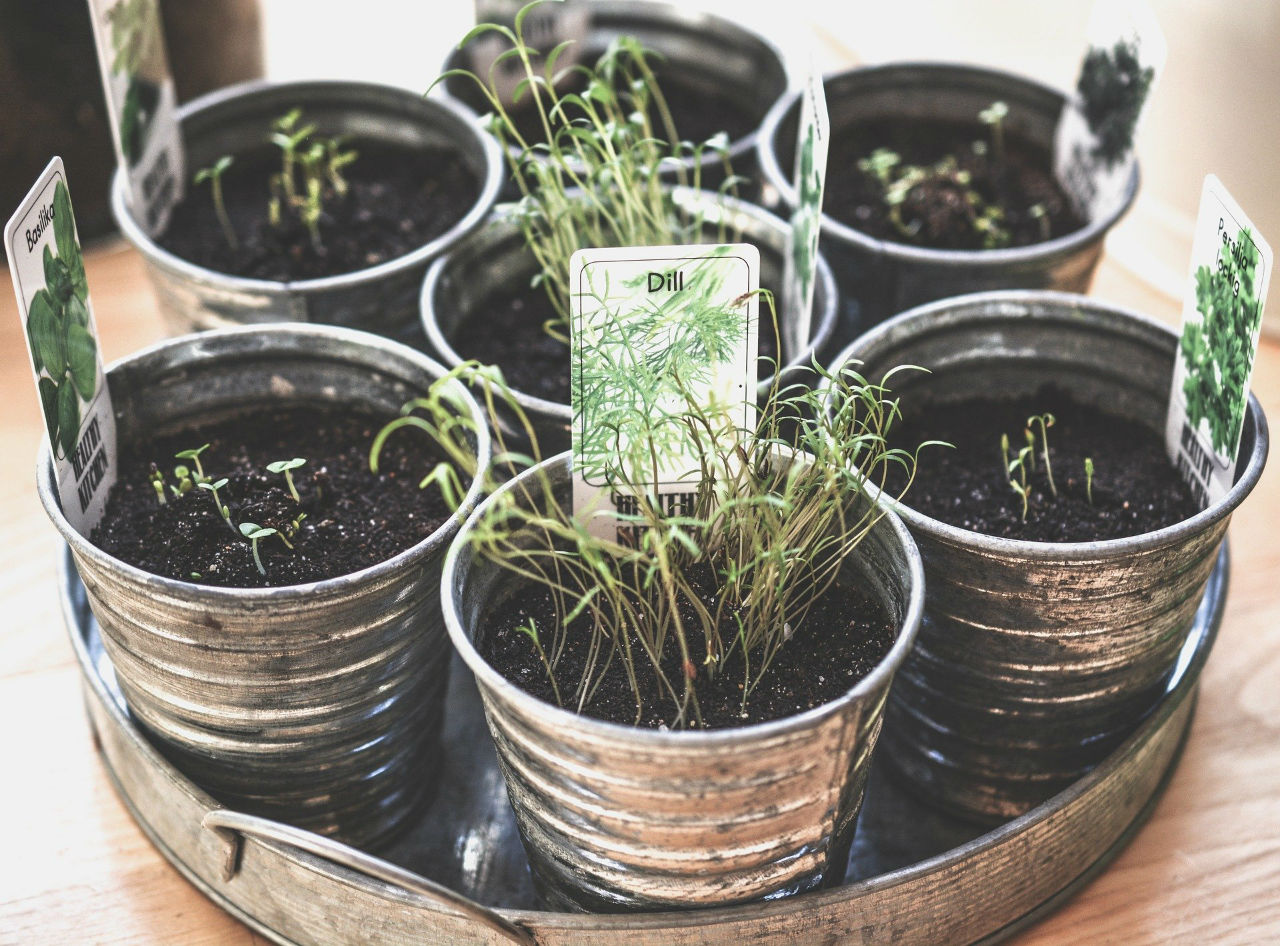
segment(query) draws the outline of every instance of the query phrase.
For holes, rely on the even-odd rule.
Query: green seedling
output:
[[[231,155],[224,155],[209,167],[198,170],[193,177],[193,185],[197,185],[209,181],[215,211],[225,238],[231,249],[237,249],[238,242],[225,205],[222,186],[222,176],[235,160]]]
[[[1037,203],[1028,208],[1027,212],[1030,217],[1038,222],[1041,240],[1046,241],[1050,239],[1051,233],[1051,221],[1046,208],[1043,203]]]
[[[1029,509],[1030,488],[1028,478],[1028,465],[1034,462],[1033,444],[1030,443],[1019,450],[1016,456],[1010,459],[1010,442],[1007,434],[1002,434],[1001,443],[1002,463],[1005,469],[1008,483],[1011,488],[1020,498],[1022,502],[1021,520],[1025,523]]]
[[[1006,103],[1002,101],[996,101],[978,113],[978,120],[990,127],[992,138],[992,150],[997,161],[1003,161],[1005,157],[1004,129],[1003,123],[1008,114],[1009,109]]]
[[[530,639],[551,684],[558,705],[563,705],[553,669],[541,642],[535,621],[531,616],[525,623],[517,626],[516,630],[523,634]]]
[[[1083,463],[1086,480],[1086,493],[1089,504],[1093,506],[1092,493],[1092,481],[1094,473],[1094,465],[1091,458],[1085,457]]]
[[[160,505],[166,505],[165,486],[163,473],[152,463],[149,479],[153,487]]]
[[[239,533],[251,541],[253,558],[259,572],[264,577],[267,573],[260,557],[258,542],[262,539],[274,535],[281,535],[275,528],[263,527],[251,522],[244,522],[239,527]]]
[[[306,463],[306,459],[296,457],[290,460],[275,461],[267,465],[267,470],[272,473],[284,475],[288,489],[295,502],[301,504],[301,500],[292,476],[292,471],[301,467]]]
[[[200,458],[200,454],[209,448],[210,444],[206,443],[200,447],[181,451],[175,454],[175,459],[185,459],[194,463],[196,470],[194,479],[196,486],[208,481],[208,477],[204,473]]]
[[[228,478],[222,478],[214,483],[206,479],[196,484],[199,488],[207,490],[212,494],[215,507],[222,518],[233,531],[238,533],[236,527],[231,521],[230,512],[228,506],[223,504],[217,491],[228,484]]]
[[[275,120],[269,140],[281,150],[281,169],[269,179],[268,217],[273,227],[284,225],[284,214],[287,209],[306,227],[313,247],[318,253],[323,251],[320,228],[327,198],[344,198],[349,190],[349,184],[342,172],[358,158],[358,152],[344,147],[342,137],[326,138],[316,135],[316,125],[303,123],[301,109],[294,109]]]
[[[1034,415],[1027,420],[1027,431],[1028,435],[1033,435],[1033,425],[1038,422],[1041,428],[1041,438],[1042,454],[1045,465],[1047,479],[1053,496],[1058,496],[1051,469],[1047,436],[1047,429],[1055,424],[1054,414],[1046,413],[1042,415]],[[1033,444],[1033,437],[1029,436],[1028,442]]]
[[[194,482],[191,477],[189,468],[184,465],[176,465],[173,470],[174,477],[178,481],[176,485],[169,487],[176,498],[186,494],[194,487]]]
[[[860,159],[857,163],[857,167],[865,173],[870,174],[876,178],[884,188],[888,188],[894,179],[893,171],[902,162],[899,154],[890,149],[884,147],[875,149],[870,156]]]

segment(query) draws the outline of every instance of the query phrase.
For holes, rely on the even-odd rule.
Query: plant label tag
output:
[[[163,37],[159,0],[87,0],[89,8],[117,160],[125,170],[130,208],[148,235],[155,236],[164,229],[173,206],[182,198],[185,186],[185,156],[176,116],[177,99]]]
[[[24,321],[35,380],[53,454],[56,477],[63,512],[74,527],[86,536],[101,519],[107,496],[117,474],[115,417],[106,383],[81,252],[62,161],[55,156],[4,229],[4,239],[20,315]]]
[[[558,73],[579,63],[583,54],[583,43],[591,23],[589,3],[578,0],[548,0],[533,8],[521,19],[519,15],[528,0],[476,0],[476,20],[478,24],[493,23],[516,28],[528,46],[542,54],[542,58],[534,60],[535,73],[540,74],[552,50],[562,43],[568,43],[556,60],[554,69]],[[503,53],[512,48],[508,39],[494,30],[475,37],[471,44],[471,71],[487,83],[492,69],[494,90],[505,106],[516,105],[517,91],[527,74],[523,62],[515,55],[499,60]],[[528,101],[527,89],[520,100]]]
[[[730,444],[754,427],[758,344],[759,252],[750,243],[593,249],[576,250],[570,261],[573,509],[594,536],[634,547],[640,540],[644,507],[669,517],[693,513],[704,480],[695,436]]]
[[[1121,202],[1133,169],[1135,133],[1144,108],[1167,57],[1167,42],[1146,0],[1100,0],[1094,5],[1088,29],[1088,44],[1077,82],[1076,96],[1065,104],[1055,133],[1054,166],[1056,176],[1077,213],[1091,221]]]
[[[1204,508],[1222,499],[1232,489],[1252,371],[1259,341],[1262,315],[1273,264],[1272,250],[1219,180],[1212,173],[1205,178],[1193,242],[1190,275],[1184,296],[1181,337],[1175,362],[1166,427],[1167,452]]]
[[[791,219],[784,269],[783,289],[779,317],[782,327],[784,352],[779,353],[776,368],[805,349],[809,339],[830,134],[829,118],[821,72],[812,59],[811,66],[801,96],[794,178],[797,200]]]

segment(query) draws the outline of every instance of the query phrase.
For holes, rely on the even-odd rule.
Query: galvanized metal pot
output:
[[[491,137],[481,131],[474,115],[457,103],[426,99],[410,90],[354,81],[307,81],[286,83],[252,82],[230,87],[199,98],[178,111],[190,169],[208,166],[221,155],[256,148],[268,139],[274,119],[298,106],[323,134],[344,134],[412,147],[445,147],[455,150],[479,181],[479,194],[467,214],[439,237],[403,256],[347,274],[290,282],[245,278],[212,271],[175,256],[149,238],[127,207],[124,178],[117,171],[111,190],[112,211],[123,235],[143,255],[162,313],[173,334],[275,320],[346,325],[396,338],[416,333],[415,298],[427,265],[479,225],[496,201],[502,178],[502,155]]]
[[[486,507],[482,504],[448,550],[441,588],[446,625],[456,648],[475,675],[537,889],[552,908],[603,911],[709,906],[795,893],[842,880],[890,680],[912,644],[923,602],[922,567],[913,543],[898,518],[886,513],[846,564],[846,577],[865,583],[886,607],[899,629],[893,648],[868,676],[840,698],[804,713],[766,723],[719,731],[656,731],[603,722],[563,710],[526,693],[490,666],[476,649],[486,621],[520,586],[510,573],[476,552],[467,537]],[[564,453],[523,473],[501,489],[539,496],[536,477],[549,476],[558,500],[569,503],[569,455]]]
[[[529,287],[538,265],[524,242],[518,223],[499,213],[484,226],[430,266],[420,296],[421,321],[431,352],[450,368],[465,360],[453,346],[464,324],[485,317],[491,297],[520,290],[543,292]],[[738,232],[742,241],[754,244],[760,251],[762,285],[781,288],[789,225],[755,204],[702,191],[676,188],[673,195],[677,208],[691,216],[701,213],[711,229],[722,221],[731,232]],[[782,351],[783,384],[802,379],[804,366],[812,365],[833,334],[837,316],[836,284],[826,260],[818,256],[809,343],[801,352]],[[530,420],[545,456],[570,446],[571,405],[541,398],[516,390],[511,395]],[[521,430],[511,417],[500,417],[504,435],[521,441]],[[765,397],[773,381],[772,376],[758,380],[758,396]],[[792,316],[781,311],[777,314],[780,327]],[[770,316],[762,305],[761,321]],[[569,355],[566,347],[566,372]]]
[[[1134,538],[1055,544],[991,537],[942,523],[910,508],[910,493],[896,508],[921,548],[929,589],[918,644],[895,682],[884,731],[888,758],[910,787],[947,809],[983,820],[1017,816],[1071,783],[1121,743],[1162,695],[1195,616],[1233,511],[1257,484],[1268,449],[1267,426],[1259,403],[1250,398],[1235,486],[1225,499],[1187,520]],[[1044,383],[1055,383],[1086,403],[1140,422],[1162,434],[1179,336],[1145,316],[1081,296],[1047,292],[991,292],[918,307],[877,327],[843,351],[832,367],[858,361],[869,380],[902,363],[923,366],[932,373],[899,373],[892,384],[904,403],[1032,393]]]
[[[47,443],[37,465],[37,489],[48,514],[71,550],[129,709],[163,752],[197,783],[228,805],[360,844],[378,844],[418,811],[431,794],[449,657],[437,592],[444,550],[479,495],[480,482],[472,483],[460,513],[415,546],[377,565],[340,577],[303,585],[247,589],[202,586],[152,575],[106,554],[73,529],[61,512]],[[114,364],[107,373],[121,444],[262,408],[293,404],[348,405],[394,417],[405,400],[423,393],[444,369],[415,350],[365,333],[333,327],[274,325],[183,337],[159,344]],[[487,464],[490,448],[481,408],[458,386],[477,428],[477,454]]]
[[[1062,237],[1024,247],[987,250],[944,250],[923,248],[873,238],[825,213],[822,218],[820,245],[832,265],[845,302],[839,329],[842,338],[851,338],[888,317],[916,305],[975,291],[1023,288],[1087,292],[1102,252],[1104,238],[1136,198],[1139,177],[1136,162],[1127,188],[1118,203],[1103,208],[1080,230]],[[999,99],[1010,107],[1004,126],[1010,133],[1052,151],[1055,128],[1068,99],[1062,92],[1024,77],[978,66],[935,63],[899,63],[853,69],[824,78],[833,138],[852,124],[870,119],[908,117],[922,121],[974,122],[979,111]],[[796,202],[791,163],[798,110],[798,93],[792,92],[775,103],[758,136],[758,155],[766,186],[766,206],[774,196],[789,214]],[[852,170],[831,166],[828,178]]]
[[[645,49],[659,53],[662,74],[678,74],[685,84],[717,96],[729,96],[760,125],[774,102],[788,89],[788,72],[780,51],[771,41],[726,19],[677,5],[637,0],[591,0],[585,3],[590,19],[587,33],[582,42],[582,63],[592,65],[620,35],[637,38]],[[756,154],[758,130],[729,142],[728,156],[735,174],[747,179],[741,194],[750,199],[758,195],[760,174]],[[462,77],[452,77],[444,82],[445,92],[480,114],[491,110],[473,82]],[[696,168],[703,188],[715,189],[724,181],[723,158],[711,151],[700,158]],[[682,169],[690,185],[696,165],[690,156],[662,171],[662,178],[676,184]],[[471,67],[470,52],[454,49],[441,70]]]

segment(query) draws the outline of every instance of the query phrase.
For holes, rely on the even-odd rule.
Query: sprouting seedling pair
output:
[[[285,534],[272,527],[263,527],[253,522],[244,522],[239,525],[239,533],[251,541],[253,559],[260,574],[266,576],[266,571],[260,556],[258,542],[273,535],[277,535],[288,549],[293,550],[294,547]]]
[[[324,213],[326,197],[330,195],[340,199],[346,196],[350,186],[342,172],[358,158],[358,152],[345,147],[343,137],[323,138],[316,136],[316,125],[302,123],[302,109],[295,108],[275,121],[270,139],[281,151],[281,171],[270,178],[271,195],[268,205],[268,217],[273,226],[283,226],[283,212],[287,207],[306,226],[313,246],[318,252],[322,249],[319,225]],[[297,172],[300,167],[302,172],[300,183]]]
[[[1003,123],[1009,112],[1008,106],[1005,102],[997,100],[993,102],[985,109],[979,112],[978,117],[979,122],[988,126],[991,130],[992,140],[991,144],[995,159],[1002,162],[1005,157],[1005,147]]]
[[[1015,456],[1010,457],[1010,441],[1007,434],[1002,434],[1001,441],[1002,462],[1010,488],[1019,496],[1022,502],[1021,519],[1025,522],[1029,510],[1030,490],[1028,471],[1034,471],[1036,442],[1034,427],[1038,422],[1041,433],[1041,453],[1044,463],[1046,476],[1052,495],[1057,498],[1056,484],[1053,479],[1047,436],[1047,429],[1055,424],[1054,414],[1049,413],[1033,415],[1027,419],[1024,431],[1025,445],[1019,449]]]
[[[216,215],[225,239],[232,250],[238,249],[238,242],[225,205],[222,183],[222,176],[234,162],[232,155],[223,155],[210,166],[197,171],[193,178],[194,185],[200,185],[208,180]]]

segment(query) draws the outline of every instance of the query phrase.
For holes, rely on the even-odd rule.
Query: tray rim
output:
[[[1205,590],[1206,616],[1194,623],[1175,671],[1177,681],[1133,734],[1091,772],[1034,809],[956,847],[898,869],[833,888],[781,900],[687,912],[632,914],[574,914],[487,906],[487,910],[537,935],[541,932],[565,935],[606,931],[708,930],[722,924],[750,919],[775,922],[812,913],[917,879],[952,870],[976,855],[989,854],[1105,784],[1136,751],[1161,734],[1175,713],[1191,700],[1177,736],[1177,742],[1156,783],[1113,840],[1075,876],[1051,892],[1035,906],[969,942],[973,946],[996,943],[1034,923],[1082,888],[1122,851],[1145,823],[1177,768],[1190,728],[1200,673],[1216,638],[1225,606],[1230,571],[1228,544],[1224,539]],[[152,844],[183,876],[220,907],[263,936],[283,946],[302,946],[257,918],[231,896],[213,886],[179,855],[135,804],[103,748],[90,703],[96,701],[147,762],[208,810],[224,808],[155,752],[115,700],[88,651],[72,592],[80,583],[69,548],[62,549],[58,563],[58,592],[66,625],[82,676],[95,744],[116,793]],[[254,837],[253,841],[280,857],[369,894],[457,920],[457,912],[424,899],[405,899],[404,891],[281,842]]]

